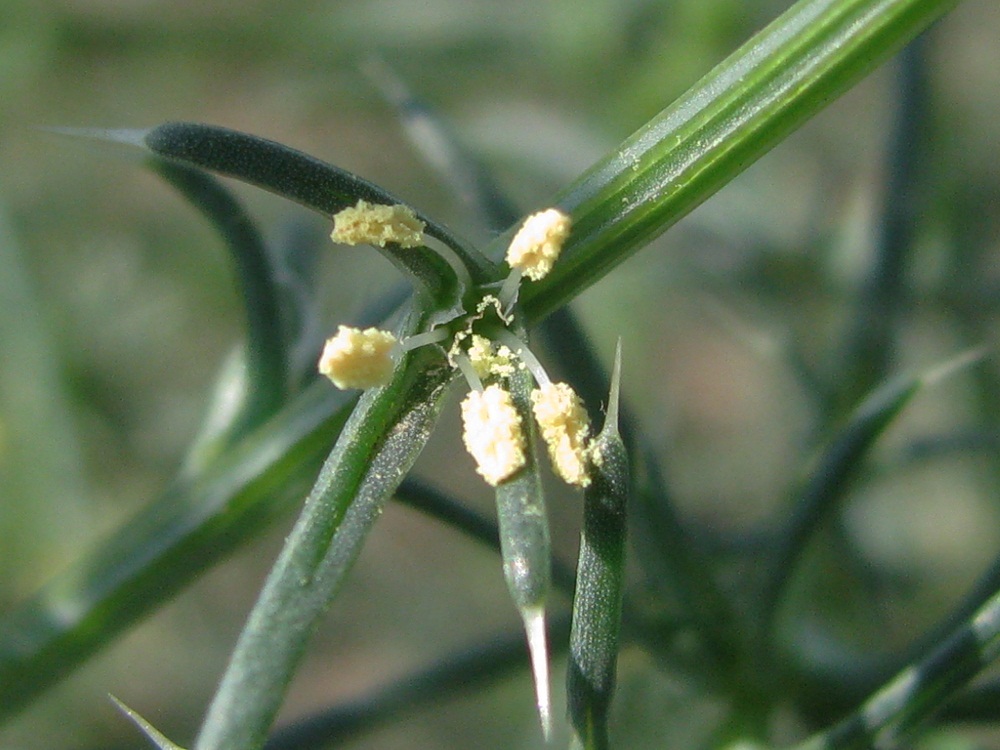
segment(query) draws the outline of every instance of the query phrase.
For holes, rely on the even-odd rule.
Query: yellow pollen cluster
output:
[[[520,268],[523,274],[535,282],[548,274],[559,255],[572,227],[570,217],[556,209],[552,208],[529,216],[513,239],[507,251],[506,259],[511,268]]]
[[[580,487],[589,487],[590,478],[586,470],[587,462],[587,443],[590,432],[589,418],[579,397],[567,383],[548,383],[533,391],[531,398],[533,411],[549,453],[555,472],[567,483]]]
[[[319,362],[319,371],[340,388],[368,388],[385,384],[390,379],[394,365],[391,354],[398,341],[392,333],[373,328],[363,330],[341,325],[335,337],[328,339]]]
[[[509,347],[502,345],[495,349],[493,343],[487,338],[476,334],[472,334],[472,343],[468,350],[468,357],[476,373],[481,379],[485,380],[491,377],[509,377],[513,375],[516,367],[514,354]]]
[[[521,420],[509,393],[498,385],[490,385],[482,391],[471,391],[461,404],[463,424],[463,438],[466,448],[476,461],[478,473],[491,485],[495,486],[518,471],[526,463],[525,448]]]
[[[346,208],[334,215],[334,228],[330,236],[334,242],[350,245],[369,244],[383,247],[388,243],[395,243],[404,248],[416,247],[423,243],[424,222],[420,221],[409,207],[402,205],[381,205],[359,200],[355,206]]]

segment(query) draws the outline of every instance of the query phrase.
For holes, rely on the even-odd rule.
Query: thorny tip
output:
[[[124,715],[132,721],[147,737],[152,742],[161,750],[183,750],[185,749],[170,740],[139,714],[125,704],[115,696],[108,694],[110,699]]]
[[[531,662],[536,694],[536,703],[543,734],[546,742],[550,739],[552,729],[551,706],[551,694],[545,613],[543,608],[529,608],[521,611]]]
[[[619,411],[619,405],[621,369],[622,345],[621,336],[617,341],[610,386],[609,391],[609,398],[603,430],[613,430],[618,433]]]

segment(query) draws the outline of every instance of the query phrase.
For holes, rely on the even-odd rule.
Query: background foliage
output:
[[[505,188],[525,207],[534,207],[645,121],[789,2],[563,2],[532,3],[381,0],[236,4],[72,2],[40,4],[9,0],[0,11],[0,507],[0,607],[19,601],[155,495],[174,471],[199,421],[215,371],[242,328],[227,261],[207,224],[149,172],[40,133],[32,125],[144,127],[175,118],[216,123],[280,140],[363,175],[475,237],[467,215],[408,146],[392,113],[356,66],[372,50],[380,51],[498,172]],[[801,463],[812,404],[779,354],[783,341],[796,340],[813,370],[833,376],[853,286],[863,273],[876,230],[897,80],[890,65],[829,109],[675,229],[580,298],[576,306],[606,362],[619,332],[625,337],[625,390],[667,463],[678,502],[695,525],[745,531],[778,506]],[[518,628],[493,555],[402,507],[392,507],[373,535],[344,593],[328,616],[282,715],[286,718],[362,693],[487,633],[507,634]],[[195,585],[0,732],[0,744],[28,747],[139,746],[133,731],[103,697],[111,690],[174,738],[192,736],[253,596],[288,527],[285,523]],[[847,517],[870,557],[898,576],[879,611],[838,589],[838,570],[817,555],[822,584],[806,604],[820,615],[836,608],[842,633],[864,648],[897,646],[937,619],[991,558],[1000,538],[993,462],[979,453],[944,459],[864,485]],[[912,275],[917,290],[949,275],[989,289],[996,279],[998,165],[990,146],[996,140],[998,15],[992,3],[970,0],[935,28],[928,41],[930,114],[920,169],[924,199]],[[538,734],[525,672],[359,739],[356,747],[531,746]],[[676,711],[693,717],[681,727],[697,739],[709,729],[718,707],[698,701],[627,650],[622,659],[619,724],[662,736]],[[375,253],[331,254],[315,270],[326,331],[397,277]],[[930,365],[973,343],[993,344],[988,318],[978,332],[962,330],[941,299],[910,304],[898,367]],[[984,406],[968,397],[967,373],[918,398],[881,445],[888,459],[907,446],[907,438],[978,419]],[[417,469],[488,512],[492,499],[461,451],[453,405]],[[306,238],[326,228],[287,203],[251,189],[239,192],[270,229]],[[554,488],[550,504],[558,552],[572,560],[578,524],[578,501]]]

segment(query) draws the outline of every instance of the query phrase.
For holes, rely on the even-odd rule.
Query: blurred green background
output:
[[[0,8],[0,608],[8,609],[157,495],[176,468],[199,423],[217,367],[241,334],[241,314],[224,250],[199,215],[153,175],[120,153],[44,133],[45,126],[145,128],[169,120],[202,120],[276,139],[363,175],[480,241],[489,237],[408,144],[398,121],[358,65],[376,51],[447,118],[521,206],[532,210],[648,119],[790,2],[725,0],[353,0],[349,2],[168,2],[153,0],[5,0]],[[580,298],[576,306],[607,362],[619,333],[626,352],[625,391],[664,456],[684,513],[703,525],[747,529],[778,507],[808,454],[811,404],[779,355],[783,341],[794,340],[819,370],[836,354],[848,292],[864,272],[879,195],[895,82],[890,65],[845,97],[658,242]],[[517,629],[495,557],[406,509],[390,508],[324,626],[288,701],[282,721],[373,688],[450,650]],[[0,749],[142,747],[142,741],[105,697],[111,691],[181,744],[192,737],[251,602],[286,530],[283,526],[218,568],[0,731]],[[920,226],[915,285],[962,271],[962,260],[999,272],[1000,7],[986,0],[970,0],[933,30],[930,43],[931,139],[924,167],[931,190]],[[863,646],[875,637],[902,643],[941,613],[1000,544],[1000,511],[990,461],[963,457],[865,487],[850,515],[868,554],[920,583],[889,612],[859,610],[850,635]],[[351,743],[356,748],[533,747],[540,745],[527,672]],[[622,666],[621,723],[652,726],[656,736],[684,743],[705,733],[715,714],[637,654],[625,653]],[[317,287],[326,327],[348,321],[396,276],[375,253],[332,251],[321,258]],[[461,450],[453,406],[418,466],[421,473],[488,512],[491,498]],[[937,308],[927,307],[906,326],[901,366],[927,366],[974,343]],[[961,375],[918,401],[892,435],[899,438],[979,420]],[[241,186],[238,191],[273,239],[301,230],[329,231],[320,220],[270,195]],[[560,554],[574,558],[578,500],[554,487],[552,510]]]

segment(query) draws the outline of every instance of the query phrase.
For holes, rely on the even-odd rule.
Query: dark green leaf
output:
[[[145,133],[143,143],[155,154],[253,184],[301,204],[329,218],[341,210],[353,206],[360,200],[383,205],[409,204],[379,187],[355,175],[295,149],[267,139],[220,127],[194,123],[177,122],[160,125]],[[489,280],[495,272],[478,253],[470,249],[442,225],[417,210],[417,217],[427,225],[426,233],[443,243],[457,253],[472,277],[477,280]]]
[[[615,685],[625,574],[625,551],[630,472],[627,451],[618,429],[618,392],[620,381],[620,348],[619,344],[605,425],[591,443],[588,469],[591,481],[584,493],[584,517],[574,599],[567,683],[568,714],[576,736],[585,750],[605,750],[609,747],[608,714]]]
[[[347,397],[319,380],[278,415],[208,467],[202,475],[175,484],[123,528],[46,585],[36,595],[0,619],[0,718],[14,713],[141,617],[167,601],[169,597],[257,532],[267,522],[287,511],[301,496],[305,484],[345,422]]]

